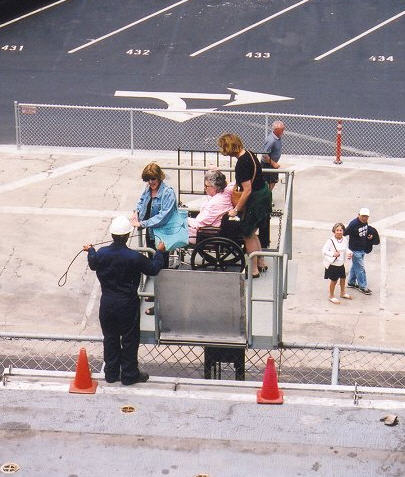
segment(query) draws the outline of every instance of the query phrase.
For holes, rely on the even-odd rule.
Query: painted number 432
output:
[[[126,51],[127,56],[128,55],[137,56],[147,56],[151,53],[149,49],[130,49]]]

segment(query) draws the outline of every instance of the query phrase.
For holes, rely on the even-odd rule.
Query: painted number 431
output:
[[[6,51],[11,51],[9,52],[16,51],[22,51],[23,49],[23,45],[10,45],[6,44],[1,47],[1,50]]]

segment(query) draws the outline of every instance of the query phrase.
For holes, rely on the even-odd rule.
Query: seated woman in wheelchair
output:
[[[202,206],[198,215],[194,218],[188,217],[189,235],[189,239],[190,243],[195,244],[196,242],[197,231],[202,227],[209,226],[220,227],[222,216],[233,207],[231,200],[233,185],[227,185],[226,177],[220,170],[209,170],[205,173],[204,180],[204,188],[208,197]]]

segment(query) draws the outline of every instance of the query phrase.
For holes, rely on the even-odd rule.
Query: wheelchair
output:
[[[198,229],[195,244],[189,244],[187,250],[191,253],[190,264],[192,270],[207,271],[223,271],[244,272],[246,264],[245,259],[244,242],[242,236],[238,233],[232,234],[220,227],[206,226]]]

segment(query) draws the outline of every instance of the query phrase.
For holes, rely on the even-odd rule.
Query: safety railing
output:
[[[360,386],[388,388],[405,388],[405,350],[367,347],[363,346],[285,343],[282,347],[271,349],[249,349],[245,351],[246,380],[261,381],[270,352],[275,360],[280,382],[287,383],[346,386],[356,384]],[[18,368],[57,371],[75,371],[78,353],[81,346],[86,348],[92,372],[100,372],[103,364],[103,355],[102,336],[39,335],[4,332],[0,334],[0,376],[10,368]],[[153,345],[141,345],[139,351],[140,366],[153,375],[173,377],[204,378],[204,348],[199,346]],[[234,369],[230,364],[221,363],[221,379],[234,379],[235,375]]]
[[[121,108],[21,103],[15,102],[16,143],[19,148],[26,145],[36,145],[52,147],[76,147],[154,150],[174,150],[178,149],[211,150],[217,147],[216,140],[223,132],[228,131],[240,135],[251,150],[261,150],[265,139],[271,130],[273,120],[280,119],[286,123],[286,129],[283,144],[283,154],[342,157],[351,156],[361,158],[374,157],[403,158],[405,147],[405,122],[356,118],[278,113],[264,113],[240,111],[216,111],[206,112],[187,110],[188,120],[184,121],[184,111],[130,108]],[[180,123],[177,118],[180,113],[183,119]]]

